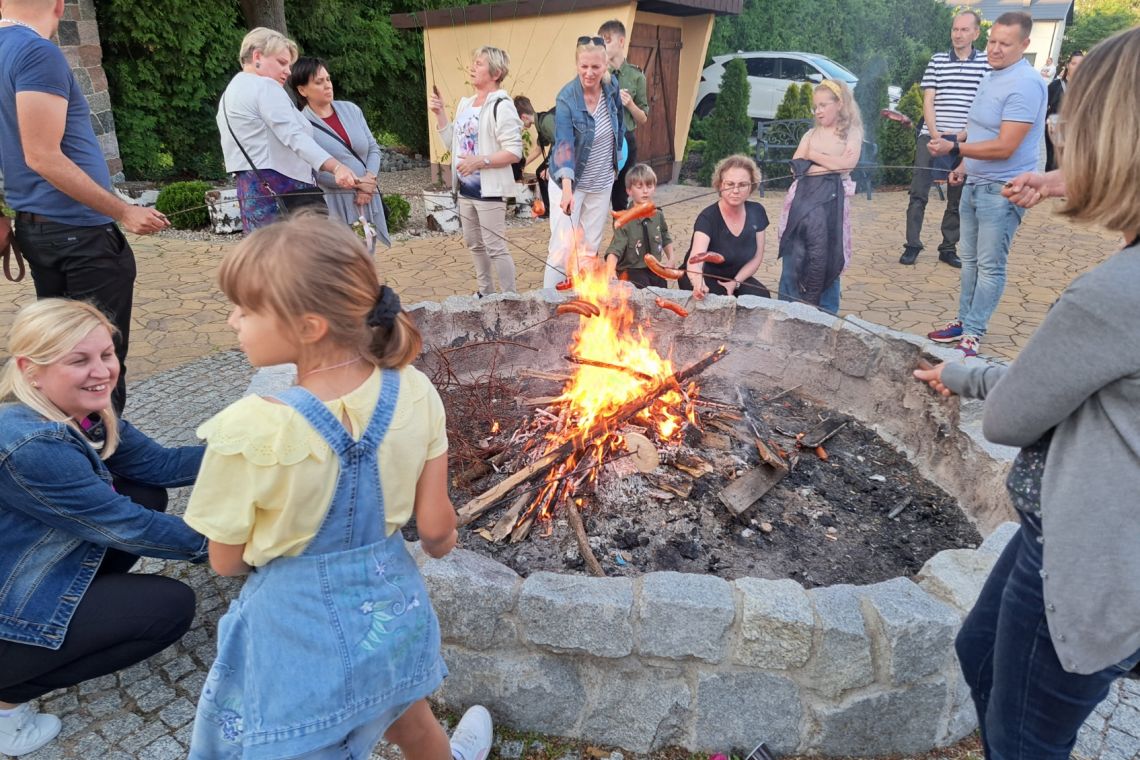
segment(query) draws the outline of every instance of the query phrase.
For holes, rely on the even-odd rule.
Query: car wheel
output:
[[[701,118],[706,118],[712,111],[715,106],[717,96],[714,94],[709,94],[702,99],[695,110],[695,114]]]

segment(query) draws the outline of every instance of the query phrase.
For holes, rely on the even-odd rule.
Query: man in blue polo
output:
[[[1046,101],[1046,83],[1023,56],[1030,42],[1032,19],[1027,13],[1007,12],[998,17],[990,31],[987,46],[987,60],[993,69],[982,81],[969,113],[965,142],[958,143],[944,138],[930,141],[928,148],[932,156],[960,155],[965,161],[950,177],[951,183],[965,181],[960,203],[961,233],[958,252],[962,265],[958,318],[927,335],[933,341],[955,344],[967,356],[975,355],[1004,290],[1009,247],[1025,210],[1009,202],[1000,194],[1006,181],[1036,168],[1038,148],[1043,138]]]
[[[150,234],[169,226],[166,218],[156,210],[129,205],[112,192],[109,170],[91,124],[90,108],[60,48],[50,41],[64,12],[64,0],[3,0],[0,22],[0,172],[4,177],[5,200],[16,212],[15,239],[29,265],[37,296],[90,300],[106,312],[118,330],[115,346],[122,367],[112,401],[118,411],[125,405],[125,370],[136,267],[133,252],[116,222],[135,234]],[[0,249],[5,248],[12,231],[8,219],[0,217]]]

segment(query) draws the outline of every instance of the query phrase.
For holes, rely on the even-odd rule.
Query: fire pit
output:
[[[627,417],[659,445],[672,434],[684,435],[684,418],[710,413],[693,381],[720,393],[714,404],[734,405],[723,391],[734,387],[756,399],[770,399],[775,389],[796,390],[786,400],[823,402],[849,428],[835,437],[871,429],[906,455],[914,469],[959,502],[987,539],[978,549],[949,549],[933,554],[915,578],[897,577],[868,585],[841,584],[834,578],[726,578],[692,572],[649,572],[633,577],[592,577],[566,572],[531,571],[525,579],[502,563],[460,548],[445,560],[421,562],[442,626],[450,674],[439,697],[456,706],[482,701],[504,722],[517,728],[575,737],[641,752],[671,744],[694,750],[748,749],[762,739],[776,752],[869,753],[913,752],[952,742],[973,729],[973,709],[953,659],[952,636],[1010,531],[996,529],[1010,514],[1001,483],[1009,453],[984,445],[969,406],[940,400],[908,377],[925,345],[919,339],[866,323],[849,324],[806,307],[758,299],[710,297],[683,320],[658,308],[651,292],[628,293],[631,325],[649,324],[647,343],[669,363],[639,379],[648,385],[669,382],[677,431],[650,430],[651,420],[635,418],[656,399]],[[555,314],[555,305],[538,293],[420,304],[412,312],[434,348],[422,357],[425,371],[445,370],[456,378],[564,371],[579,319]],[[624,428],[585,425],[561,440],[538,439],[531,462],[550,457],[544,471],[484,498],[518,507],[509,524],[490,511],[482,520],[515,533],[533,515],[528,531],[545,532],[546,518],[575,522],[569,504],[589,513],[590,484],[577,476],[581,463],[622,456]],[[757,459],[721,474],[727,484],[766,464]],[[761,530],[754,506],[743,507],[738,530]],[[463,515],[477,512],[478,499],[458,500]],[[627,356],[615,354],[598,360],[630,367]],[[603,572],[617,573],[609,555],[602,555]],[[799,447],[800,458],[817,457],[814,448]],[[794,439],[777,448],[795,451]]]

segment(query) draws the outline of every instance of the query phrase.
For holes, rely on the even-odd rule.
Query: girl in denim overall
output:
[[[471,707],[449,742],[426,701],[447,673],[440,654],[440,630],[418,567],[406,550],[399,528],[414,512],[424,552],[440,558],[456,544],[455,514],[447,493],[446,436],[442,403],[427,378],[409,364],[420,352],[422,341],[390,287],[381,287],[364,244],[347,228],[314,215],[299,215],[255,232],[223,259],[220,286],[236,307],[229,321],[253,366],[296,362],[298,384],[271,398],[251,396],[235,403],[198,429],[208,448],[185,521],[208,537],[211,566],[222,575],[251,574],[218,626],[218,652],[198,702],[190,758],[366,758],[383,735],[413,760],[484,760],[491,743],[491,719],[484,707]]]

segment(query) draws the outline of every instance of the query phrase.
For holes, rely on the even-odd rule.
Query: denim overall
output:
[[[440,655],[440,629],[417,566],[406,550],[400,531],[385,539],[385,514],[376,453],[391,421],[399,390],[399,372],[383,370],[380,400],[360,441],[355,442],[326,406],[304,388],[292,387],[276,397],[302,415],[329,444],[341,464],[332,502],[316,536],[299,556],[276,558],[253,572],[219,624],[217,654],[199,700],[189,758],[292,758],[343,742],[352,732],[368,727],[375,735],[358,756],[347,746],[320,757],[364,757],[387,725],[378,719],[394,720],[406,706],[436,690],[447,671]]]

